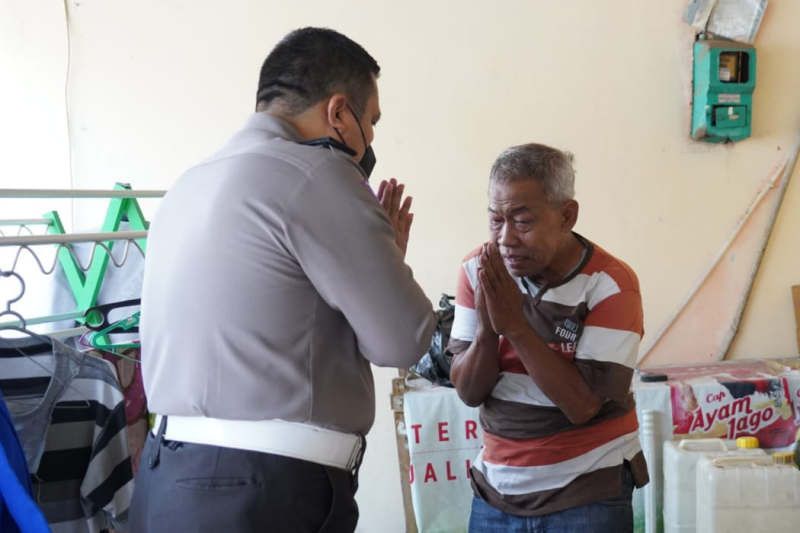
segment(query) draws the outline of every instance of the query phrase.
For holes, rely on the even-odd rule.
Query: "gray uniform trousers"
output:
[[[223,533],[253,533],[257,532],[292,533],[318,532],[353,533],[358,519],[358,509],[354,498],[357,487],[357,473],[297,459],[265,453],[174,441],[163,439],[163,422],[157,437],[149,432],[137,477],[133,499],[129,512],[130,532],[135,533]]]

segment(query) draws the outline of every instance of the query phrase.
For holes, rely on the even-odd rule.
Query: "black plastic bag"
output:
[[[447,350],[454,318],[455,308],[453,301],[455,297],[443,293],[439,303],[439,308],[436,312],[438,319],[429,350],[410,370],[437,385],[453,387],[450,377],[450,371],[453,354]]]

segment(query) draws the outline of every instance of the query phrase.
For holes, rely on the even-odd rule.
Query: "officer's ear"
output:
[[[334,93],[328,100],[326,108],[326,117],[330,126],[339,130],[346,129],[345,121],[344,120],[347,107],[347,97],[342,93]]]

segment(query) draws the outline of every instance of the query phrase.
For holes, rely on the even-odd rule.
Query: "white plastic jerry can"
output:
[[[793,533],[800,530],[800,471],[794,466],[774,463],[771,457],[765,455],[749,457],[736,456],[728,457],[707,457],[700,459],[697,468],[697,531],[705,533],[728,533],[733,532],[762,533]]]
[[[684,439],[678,441],[664,441],[663,460],[664,492],[663,513],[664,529],[666,533],[684,533],[701,531],[696,529],[696,491],[697,483],[696,469],[698,461],[704,457],[737,456],[767,456],[764,450],[758,448],[748,449],[737,448],[735,441],[716,438]]]

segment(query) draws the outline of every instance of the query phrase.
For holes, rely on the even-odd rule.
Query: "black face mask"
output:
[[[324,137],[301,142],[300,144],[311,146],[321,146],[327,148],[333,148],[341,151],[351,157],[355,156],[357,153],[345,144],[337,140],[330,137]],[[368,146],[363,157],[358,163],[369,179],[376,162],[375,156],[371,146]]]
[[[367,144],[365,135],[358,116],[348,104],[348,108],[356,119],[365,147],[365,152],[358,164],[369,178],[373,170],[376,163],[376,159],[373,148]],[[357,152],[348,146],[345,142],[340,132],[334,128],[337,134],[340,138],[341,142],[330,137],[326,137],[305,141],[299,144],[313,146],[320,146],[338,149],[350,156],[355,156]]]
[[[360,118],[348,103],[348,108],[355,118],[360,131],[365,148],[365,151],[361,159],[358,163],[369,179],[376,163],[376,157],[372,148],[367,142],[364,131],[360,123]],[[342,136],[339,131],[335,129],[341,140],[342,144],[346,145]]]
[[[358,164],[363,169],[367,176],[369,178],[375,166],[376,162],[376,157],[373,149],[370,144],[366,148],[365,152]]]
[[[323,137],[321,138],[313,139],[301,142],[300,144],[310,146],[321,146],[327,148],[333,148],[341,151],[351,157],[355,156],[356,152],[341,142],[330,137]]]

